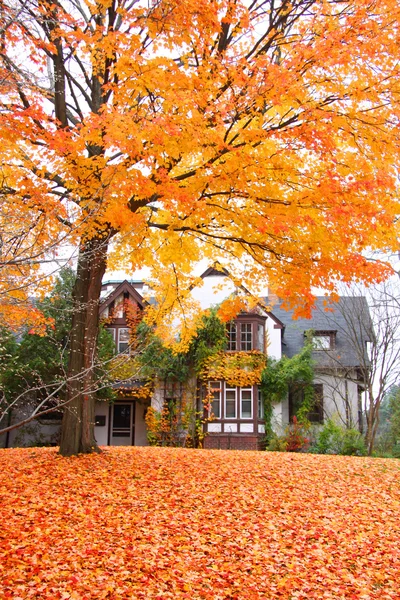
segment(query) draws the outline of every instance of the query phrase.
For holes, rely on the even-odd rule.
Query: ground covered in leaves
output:
[[[146,448],[108,448],[100,455],[61,458],[54,449],[0,449],[0,599],[29,599],[123,600],[131,599],[274,599],[301,600],[318,599],[400,599],[400,461],[379,459],[291,454]]]

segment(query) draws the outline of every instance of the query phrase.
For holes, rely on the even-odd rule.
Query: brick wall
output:
[[[262,438],[256,435],[222,435],[208,434],[204,440],[204,449],[221,449],[244,450],[258,450],[262,449]]]

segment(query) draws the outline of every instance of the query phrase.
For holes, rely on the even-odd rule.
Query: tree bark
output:
[[[67,376],[67,404],[64,411],[61,433],[60,454],[67,456],[100,451],[94,436],[95,410],[95,389],[96,385],[94,372],[99,324],[99,304],[102,280],[106,268],[108,240],[95,238],[81,246],[79,253],[77,275],[73,293],[73,303],[74,307],[70,340],[70,351]]]

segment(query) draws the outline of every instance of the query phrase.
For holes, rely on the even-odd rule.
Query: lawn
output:
[[[54,449],[13,449],[0,451],[0,599],[27,599],[126,600],[131,599],[284,599],[301,600],[318,599],[400,599],[400,461],[379,459],[291,454],[146,448],[108,448],[100,455],[61,458]]]

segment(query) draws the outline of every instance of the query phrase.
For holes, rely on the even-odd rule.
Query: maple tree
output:
[[[190,287],[200,281],[192,276],[192,267],[201,257],[217,260],[252,292],[257,293],[257,284],[267,273],[270,287],[289,303],[300,298],[305,305],[312,303],[311,287],[323,285],[333,292],[337,279],[371,281],[384,277],[385,265],[369,262],[361,254],[365,246],[397,248],[395,216],[398,212],[396,185],[399,66],[397,61],[399,0],[254,0],[246,3],[234,0],[157,0],[150,3],[121,0],[18,0],[2,2],[1,17],[0,74],[3,84],[0,106],[0,132],[5,141],[3,190],[11,192],[13,210],[43,224],[38,247],[52,239],[67,240],[79,248],[69,368],[69,409],[65,412],[60,452],[68,454],[96,450],[94,434],[93,366],[98,328],[98,301],[110,243],[114,254],[108,265],[150,266],[158,303],[150,308],[148,318],[158,321],[166,334],[178,312],[183,310],[188,331],[192,329]]]
[[[0,596],[6,600],[35,597],[45,600],[111,600],[169,598],[205,600],[262,600],[269,598],[284,600],[382,600],[397,600],[400,594],[399,569],[400,565],[398,504],[399,500],[399,469],[397,460],[285,453],[214,451],[162,448],[114,448],[108,448],[99,456],[62,457],[50,448],[0,450],[1,527],[0,534]]]

